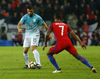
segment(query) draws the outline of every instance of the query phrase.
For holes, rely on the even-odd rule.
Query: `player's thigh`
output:
[[[54,54],[57,54],[63,50],[65,49],[63,47],[62,49],[63,45],[61,48],[61,45],[59,44],[57,44],[55,45],[50,48],[50,52]]]
[[[31,37],[31,46],[38,46],[39,42],[39,40],[40,36],[38,35],[39,36],[35,36]]]
[[[77,51],[75,47],[71,44],[69,44],[71,45],[64,50],[67,50],[70,54],[74,55]]]
[[[23,48],[26,47],[30,47],[31,42],[31,38],[25,38],[23,44]]]

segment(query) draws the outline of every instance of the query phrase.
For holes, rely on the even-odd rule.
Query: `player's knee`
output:
[[[47,53],[47,57],[49,55],[47,51],[46,55]]]
[[[24,50],[22,51],[26,54],[28,51],[29,50]]]
[[[32,46],[30,47],[31,51],[33,51],[38,47],[36,46]]]
[[[49,55],[53,55],[53,53],[47,52],[47,57]]]
[[[31,49],[31,51],[34,51],[36,49]]]
[[[28,51],[24,51],[25,55]]]
[[[36,47],[31,47],[30,50],[32,51],[37,50]]]
[[[28,49],[23,49],[23,52],[26,54],[28,51]]]
[[[78,59],[79,55],[77,51],[73,56],[77,59]]]

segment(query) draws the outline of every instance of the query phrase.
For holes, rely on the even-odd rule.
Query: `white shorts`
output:
[[[38,46],[40,35],[36,35],[32,37],[28,37],[27,39],[27,36],[24,40],[23,47],[29,47],[33,45],[34,45]]]

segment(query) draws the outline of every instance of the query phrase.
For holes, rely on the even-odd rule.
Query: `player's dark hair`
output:
[[[34,9],[32,5],[28,5],[27,9],[30,9],[28,10],[33,9]]]
[[[61,19],[61,16],[59,12],[58,12],[54,14],[55,19]]]

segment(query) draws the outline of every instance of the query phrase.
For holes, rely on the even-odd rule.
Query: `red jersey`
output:
[[[60,41],[69,39],[68,35],[68,31],[69,33],[72,29],[66,24],[62,22],[58,21],[55,22],[51,24],[50,23],[49,30],[53,31],[54,34],[57,41]]]
[[[57,21],[53,23],[49,26],[49,30],[53,31],[54,34],[57,41],[57,43],[53,46],[50,48],[50,52],[54,54],[58,54],[60,52],[65,49],[66,50],[71,54],[75,54],[77,51],[71,42],[68,36],[68,32],[72,31],[72,29],[66,24],[62,22],[58,21]]]

